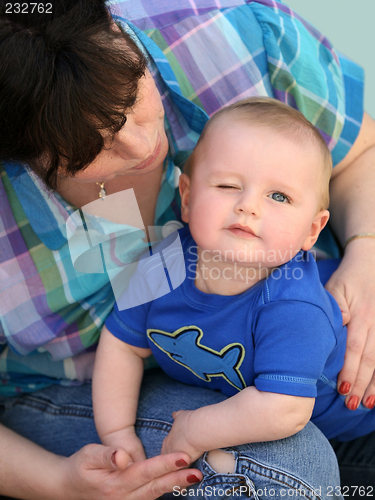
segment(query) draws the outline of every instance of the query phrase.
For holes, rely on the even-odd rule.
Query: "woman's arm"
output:
[[[131,346],[114,337],[105,326],[102,331],[96,355],[93,378],[93,403],[95,424],[102,443],[106,445],[121,446],[129,453],[134,462],[145,459],[143,447],[135,432],[135,424],[140,387],[143,375],[143,363],[142,358],[150,355],[152,351]]]
[[[349,394],[346,400],[347,404],[352,396],[354,397],[348,405],[354,410],[364,395],[364,404],[370,407],[375,405],[375,378],[374,374],[375,362],[375,238],[356,239],[348,244],[341,264],[328,283],[326,287],[336,299],[343,313],[344,323],[348,322],[348,337],[345,363],[338,380],[338,385],[342,393]],[[361,233],[375,233],[374,189],[375,185],[375,121],[365,112],[359,136],[347,156],[333,170],[330,193],[331,197],[330,213],[331,217],[330,222],[336,234],[343,245],[351,236]],[[350,384],[350,391],[345,390],[344,382]]]
[[[153,500],[165,493],[172,491],[175,486],[184,488],[201,479],[202,475],[197,469],[181,469],[188,464],[189,458],[186,454],[178,453],[157,457],[128,466],[130,456],[122,448],[97,445],[87,445],[69,458],[58,456],[47,451],[0,425],[0,494],[26,500],[104,500],[110,498],[114,500]]]
[[[291,436],[301,430],[310,420],[315,400],[314,398],[298,397],[267,392],[258,391],[256,387],[252,386],[244,389],[234,396],[218,404],[202,407],[194,411],[180,411],[173,414],[175,420],[170,432],[163,442],[162,453],[169,453],[176,450],[182,450],[189,454],[192,461],[197,459],[203,452],[225,447],[229,447],[254,442],[271,441]]]
[[[34,500],[39,498],[40,500],[49,499],[54,497],[58,500],[62,497],[63,488],[64,458],[48,452],[29,441],[16,434],[0,424],[0,494],[14,496],[18,498]]]

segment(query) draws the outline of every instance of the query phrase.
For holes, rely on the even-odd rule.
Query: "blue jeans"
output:
[[[218,474],[210,466],[204,456],[198,460],[196,465],[205,474],[202,483],[193,486],[190,492],[176,490],[166,497],[173,499],[184,496],[202,498],[250,498],[291,498],[326,499],[339,498],[339,475],[336,458],[329,443],[315,426],[309,423],[301,432],[287,439],[272,442],[244,445],[231,449],[236,459],[236,469],[234,474]],[[91,396],[91,386],[87,384],[79,387],[52,386],[28,395],[0,400],[0,422],[54,453],[69,456],[86,444],[100,442],[94,426]],[[195,409],[201,406],[219,402],[226,398],[221,393],[184,385],[170,379],[159,370],[149,370],[145,375],[140,398],[137,425],[137,432],[143,443],[148,457],[159,454],[163,440],[171,428],[173,411],[181,409]]]

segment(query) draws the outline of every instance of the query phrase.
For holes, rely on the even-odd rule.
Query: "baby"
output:
[[[193,461],[206,451],[249,443],[281,439],[298,432],[311,420],[330,438],[351,439],[375,429],[375,413],[360,406],[356,412],[348,410],[336,388],[337,377],[344,360],[346,333],[339,307],[320,282],[317,266],[310,250],[328,220],[329,182],[332,165],[330,152],[318,131],[297,111],[271,98],[251,98],[222,109],[208,122],[180,180],[182,220],[190,225],[179,231],[185,258],[186,280],[171,293],[147,303],[121,312],[117,307],[107,320],[100,339],[93,382],[94,415],[98,432],[104,444],[122,445],[136,461],[144,458],[143,448],[134,431],[138,397],[143,371],[142,359],[153,353],[159,364],[168,375],[182,382],[221,391],[230,397],[223,402],[191,411],[175,411],[173,427],[163,443],[162,452],[186,451]],[[140,264],[128,293],[140,286],[157,288],[158,284],[146,281],[149,263],[146,258]],[[168,271],[173,270],[173,259],[168,264]]]

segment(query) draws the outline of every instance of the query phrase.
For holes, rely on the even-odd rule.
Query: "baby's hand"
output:
[[[174,421],[171,430],[163,442],[161,454],[166,454],[174,452],[184,452],[188,454],[193,462],[201,456],[205,450],[198,450],[194,443],[194,429],[190,423],[191,415],[195,412],[191,411],[177,411],[172,414]]]
[[[131,460],[129,464],[141,461],[147,459],[144,451],[143,446],[140,440],[137,436],[135,432],[134,426],[130,426],[125,428],[118,431],[113,432],[102,437],[102,443],[107,446],[120,446],[124,448],[130,456]]]

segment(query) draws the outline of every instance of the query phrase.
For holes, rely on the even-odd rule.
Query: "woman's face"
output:
[[[113,179],[118,176],[131,175],[145,175],[155,170],[163,163],[168,151],[168,142],[164,127],[164,110],[160,96],[150,72],[146,70],[145,76],[140,80],[136,103],[126,115],[127,120],[124,126],[115,136],[113,142],[109,140],[105,148],[87,168],[74,176],[75,181],[84,183],[103,182]]]

